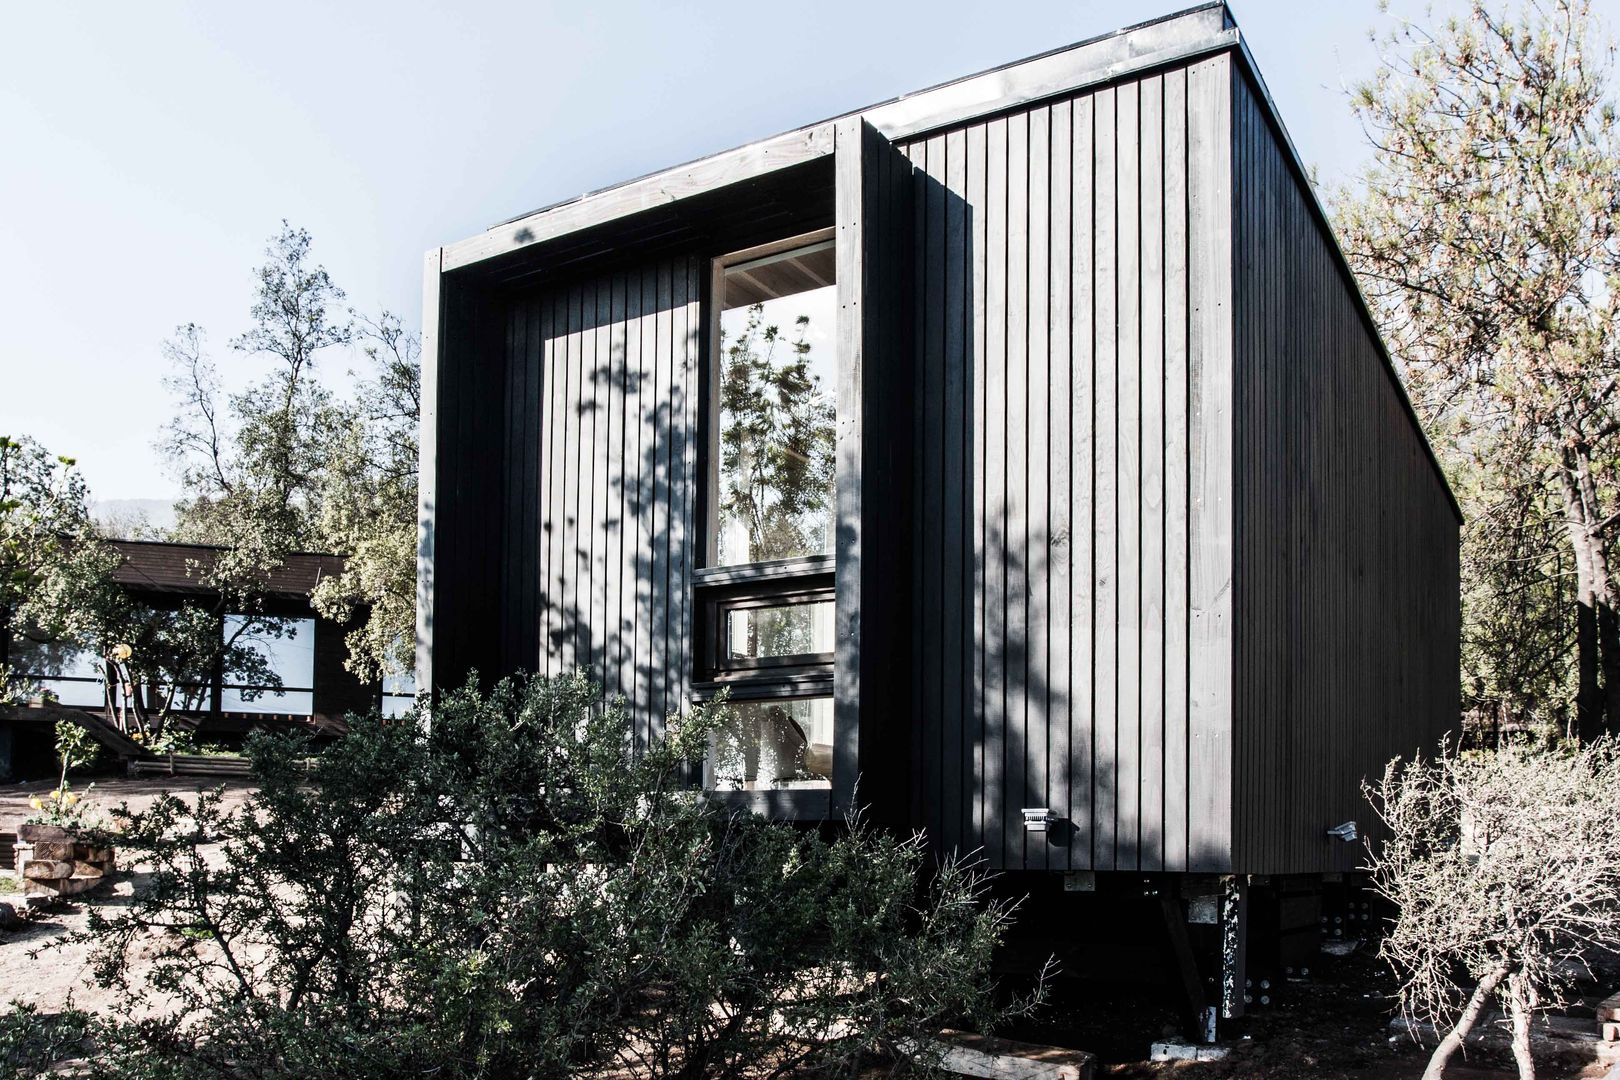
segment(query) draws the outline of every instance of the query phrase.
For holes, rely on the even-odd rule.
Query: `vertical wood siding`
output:
[[[1357,786],[1395,755],[1428,748],[1458,718],[1458,526],[1450,503],[1339,260],[1250,84],[1240,76],[1235,85],[1237,375],[1236,450],[1237,509],[1234,863],[1244,871],[1278,873],[1353,868],[1360,848],[1328,839],[1323,831],[1349,818],[1373,825]]]
[[[500,603],[502,669],[560,674],[582,666],[601,682],[608,697],[624,696],[635,711],[635,738],[639,748],[685,698],[689,676],[689,601],[695,553],[696,448],[701,278],[699,259],[679,257],[522,294],[507,303],[504,316],[505,391],[487,404],[504,431],[504,497],[501,501]]]
[[[1187,766],[1188,844],[1185,869],[1203,871],[1231,868],[1233,633],[1233,384],[1231,60],[1229,54],[1189,66],[1187,84],[1188,416],[1188,569],[1187,674],[1188,696]]]
[[[1230,854],[1220,804],[1230,789],[1223,685],[1230,682],[1230,463],[1222,464],[1230,429],[1229,132],[1229,60],[1221,56],[902,144],[914,167],[916,501],[913,692],[919,745],[915,814],[941,846],[966,850],[982,845],[992,866],[1018,868],[1216,869]],[[1024,832],[1020,810],[1050,806],[1067,824],[1046,835]],[[1189,649],[1202,642],[1198,662],[1221,670],[1189,678]]]
[[[473,670],[488,682],[501,658],[501,560],[503,544],[500,515],[503,502],[505,425],[501,420],[505,386],[505,353],[498,334],[503,324],[486,295],[462,281],[429,271],[439,288],[436,329],[437,357],[424,386],[424,419],[432,424],[432,440],[424,440],[424,460],[431,465],[431,474],[424,477],[421,511],[424,524],[422,546],[428,568],[419,585],[419,629],[430,646],[429,662],[418,668],[434,687],[459,687]]]
[[[1356,851],[1324,841],[1324,828],[1364,813],[1356,784],[1394,754],[1428,744],[1457,716],[1457,521],[1329,238],[1238,63],[1224,53],[914,138],[894,149],[858,117],[840,122],[837,209],[846,370],[840,402],[840,716],[860,707],[860,754],[840,753],[838,783],[884,797],[943,848],[982,849],[993,868],[1285,872],[1351,867]],[[473,665],[558,673],[584,666],[636,709],[640,747],[689,691],[691,568],[696,564],[703,258],[659,257],[589,277],[499,295],[445,275],[437,302],[440,368],[425,407],[434,418],[425,607],[436,685],[454,684]],[[1021,808],[1046,806],[1063,821],[1046,834],[1024,832]]]
[[[919,397],[912,385],[913,165],[871,125],[854,116],[837,124],[835,223],[837,239],[838,350],[837,597],[835,620],[835,749],[830,815],[838,818],[859,807],[877,824],[904,825],[915,817],[912,761],[933,760],[938,777],[937,741],[922,741],[907,672],[912,670],[913,598],[909,585],[913,555],[912,444]],[[943,404],[937,391],[926,409],[936,429]]]

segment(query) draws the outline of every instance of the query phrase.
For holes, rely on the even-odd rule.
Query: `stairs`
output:
[[[123,763],[129,776],[248,778],[250,774],[249,762],[244,757],[194,754],[153,754],[121,731],[104,715],[88,709],[46,704],[7,708],[4,719],[45,726],[67,721],[83,727],[103,747]],[[196,719],[176,716],[169,720],[183,730],[196,728]],[[335,731],[335,724],[318,730]]]
[[[139,743],[129,738],[101,716],[86,709],[50,704],[37,704],[11,710],[7,718],[17,721],[53,725],[61,720],[75,723],[86,729],[95,740],[121,760],[130,760],[143,756],[145,752]]]

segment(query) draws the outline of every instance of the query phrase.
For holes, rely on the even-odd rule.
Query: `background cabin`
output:
[[[1327,830],[1368,815],[1358,785],[1393,756],[1432,746],[1458,720],[1458,510],[1232,16],[1218,3],[985,72],[538,211],[427,254],[418,680],[436,688],[521,670],[587,669],[634,709],[637,745],[657,735],[665,717],[725,688],[738,705],[738,728],[715,746],[702,779],[715,796],[802,821],[841,816],[856,804],[947,849],[982,849],[994,869],[1063,872],[1070,888],[1095,888],[1102,871],[1227,875],[1335,874],[1355,868],[1363,852]]]
[[[404,710],[413,704],[411,680],[390,680],[387,686],[362,682],[346,669],[345,627],[319,616],[310,604],[310,594],[324,576],[342,572],[342,557],[327,554],[295,553],[264,580],[254,597],[251,619],[231,608],[205,580],[219,549],[203,545],[112,539],[106,543],[122,557],[112,578],[135,601],[161,611],[196,606],[218,620],[220,636],[261,654],[277,682],[243,683],[218,670],[207,680],[183,686],[172,722],[204,741],[238,747],[249,732],[259,729],[302,730],[319,735],[344,730],[347,713]],[[127,737],[133,728],[133,710],[155,710],[160,688],[134,684],[122,693],[110,686],[105,658],[50,642],[10,641],[10,663],[45,692],[28,704],[0,707],[0,778],[55,778],[54,724],[64,718],[86,725],[113,755],[130,762],[145,755],[144,748]]]

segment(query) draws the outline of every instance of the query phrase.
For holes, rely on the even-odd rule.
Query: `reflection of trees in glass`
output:
[[[827,608],[826,604],[795,604],[775,607],[749,609],[733,612],[731,616],[730,643],[732,654],[737,657],[750,658],[801,655],[831,651],[830,641],[817,642],[817,614]]]
[[[776,656],[805,654],[816,651],[813,646],[814,629],[813,608],[801,605],[762,610],[758,632],[762,640],[759,655]]]
[[[809,316],[798,316],[787,359],[778,363],[776,353],[784,338],[777,326],[765,324],[763,304],[748,307],[747,321],[733,342],[722,341],[724,363],[721,384],[719,535],[721,564],[732,564],[824,553],[830,549],[835,467],[835,407],[829,392],[810,368]],[[746,550],[733,549],[745,536]]]
[[[791,785],[825,786],[831,766],[824,747],[812,748],[806,727],[811,706],[805,701],[782,702],[743,702],[728,707],[729,720],[715,731],[711,750],[716,790],[764,790]],[[812,750],[820,751],[810,760]]]
[[[279,687],[282,681],[256,643],[260,638],[290,636],[277,618],[263,615],[221,615],[223,601],[183,603],[166,609],[130,601],[122,631],[133,652],[126,666],[133,683],[144,688],[144,710],[154,730],[163,730],[171,713],[209,710],[216,673],[223,682]]]
[[[247,701],[284,685],[267,652],[267,641],[295,636],[294,620],[259,614],[221,616],[222,601],[183,601],[171,607],[152,606],[115,589],[99,616],[105,623],[88,647],[72,640],[50,639],[35,629],[13,641],[13,660],[19,670],[35,680],[90,678],[112,681],[113,703],[126,702],[138,712],[134,724],[153,735],[166,729],[171,714],[211,709],[214,679],[265,688],[242,693]],[[128,646],[128,655],[120,659],[113,653],[116,643]]]

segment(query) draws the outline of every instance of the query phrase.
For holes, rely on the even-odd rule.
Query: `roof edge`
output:
[[[490,231],[654,177],[688,169],[702,162],[783,136],[799,133],[857,115],[872,119],[868,114],[895,107],[969,83],[1107,42],[1159,28],[1168,23],[1218,13],[1220,20],[1219,30],[1235,29],[1236,25],[1224,0],[1209,0],[1204,3],[989,68],[829,117],[747,143],[589,191],[492,223],[485,231]],[[882,125],[873,120],[874,125],[882,129]]]
[[[227,545],[196,542],[114,537],[103,537],[102,542],[113,546],[135,545],[150,547],[203,549],[208,551],[221,552],[231,550]],[[286,554],[286,558],[346,559],[343,555],[331,552],[301,551],[293,551]]]
[[[834,153],[834,125],[853,116],[863,118],[890,140],[907,139],[1194,57],[1229,52],[1253,86],[1320,227],[1324,230],[1405,412],[1420,435],[1427,455],[1458,524],[1466,520],[1449,480],[1427,436],[1328,215],[1256,63],[1225,1],[1212,1],[965,76],[564,200],[497,223],[483,232],[441,248],[441,273],[464,268],[628,215]]]
[[[901,139],[1125,77],[1142,70],[1240,45],[1240,34],[1224,0],[1217,0],[972,74],[564,200],[494,224],[481,233],[443,247],[443,272],[450,272],[627,215],[832,153],[834,124],[852,117],[862,117],[890,139]]]

